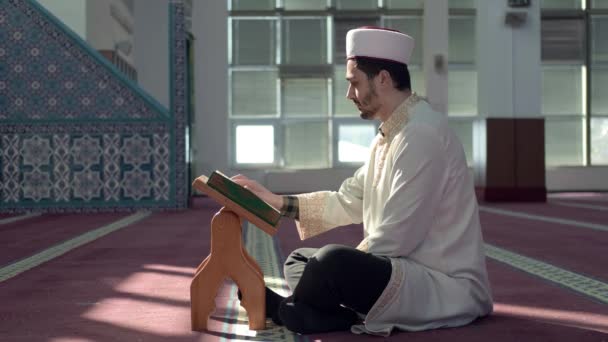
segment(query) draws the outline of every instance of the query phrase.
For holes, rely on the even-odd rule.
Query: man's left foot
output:
[[[266,313],[266,317],[272,319],[275,324],[279,325],[283,325],[279,317],[278,312],[280,304],[285,298],[281,296],[267,287],[265,287],[265,295]],[[242,294],[239,288],[237,294],[239,301],[242,300]]]

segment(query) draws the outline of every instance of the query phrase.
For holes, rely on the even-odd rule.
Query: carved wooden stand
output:
[[[220,286],[225,278],[230,278],[236,283],[242,294],[241,304],[246,310],[249,320],[249,328],[253,330],[260,330],[265,329],[266,316],[265,299],[265,285],[262,271],[257,263],[247,252],[242,243],[242,218],[247,220],[270,235],[274,235],[277,227],[270,225],[225,197],[206,185],[206,176],[201,176],[196,179],[193,184],[195,188],[207,194],[225,207],[215,214],[211,224],[211,250],[209,255],[198,267],[190,287],[191,299],[191,314],[192,330],[201,331],[207,329],[207,322],[210,315],[215,310],[215,297]]]
[[[246,309],[249,320],[249,328],[253,330],[265,329],[265,285],[260,267],[246,251],[241,241],[241,221],[237,215],[223,207],[213,218],[211,229],[211,253],[199,266],[191,284],[192,329],[199,331],[207,329],[207,321],[211,313],[215,308],[215,300],[216,294],[221,284],[226,277],[230,278],[236,283],[242,294],[241,305]]]

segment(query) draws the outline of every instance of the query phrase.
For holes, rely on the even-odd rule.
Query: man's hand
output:
[[[231,180],[249,190],[255,194],[263,200],[278,210],[282,208],[283,204],[283,200],[282,196],[274,194],[261,185],[257,182],[240,174],[235,176],[231,177]]]

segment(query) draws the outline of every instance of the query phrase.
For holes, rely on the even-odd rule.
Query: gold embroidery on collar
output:
[[[396,134],[403,126],[407,122],[409,115],[409,109],[415,105],[421,98],[415,93],[413,93],[396,108],[389,118],[389,119],[380,125],[379,129],[382,133],[383,137],[388,139]]]
[[[372,149],[372,152],[375,158],[373,187],[376,187],[380,181],[390,143],[392,139],[407,123],[409,119],[410,110],[421,98],[416,93],[412,93],[403,103],[398,106],[389,118],[389,119],[382,123],[379,129],[381,133]]]

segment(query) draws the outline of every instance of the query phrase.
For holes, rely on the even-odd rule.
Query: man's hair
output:
[[[390,75],[395,85],[395,88],[402,91],[411,89],[411,80],[409,71],[406,65],[401,63],[378,59],[363,57],[355,57],[356,67],[367,75],[368,79],[372,79],[379,74],[381,70],[386,70]]]

